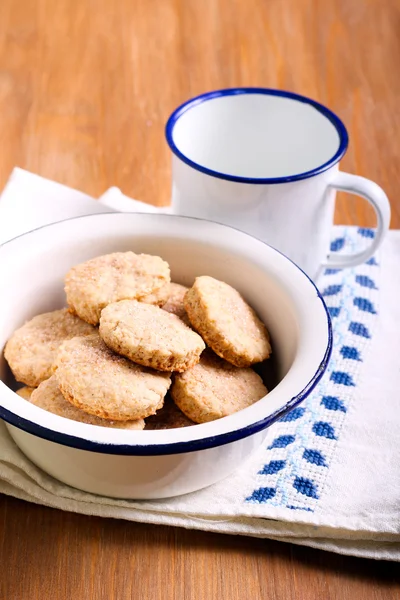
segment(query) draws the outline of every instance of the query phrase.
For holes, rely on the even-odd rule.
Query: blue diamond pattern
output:
[[[332,319],[333,318],[338,317],[340,313],[341,309],[340,307],[327,307],[327,309]]]
[[[338,273],[339,271],[340,273],[340,269],[337,269],[329,268],[325,270],[324,274],[327,275],[333,275]]]
[[[320,437],[324,437],[332,440],[336,439],[335,433],[334,429],[329,423],[320,421],[321,422],[316,422],[313,426],[312,430],[316,435]]]
[[[284,448],[295,441],[295,436],[293,435],[282,435],[275,439],[269,447],[269,449],[278,448]]]
[[[353,300],[353,304],[362,311],[364,312],[368,312],[371,314],[376,314],[376,311],[372,302],[365,298],[359,297],[355,297]]]
[[[334,383],[350,387],[351,386],[355,386],[355,384],[351,375],[347,373],[339,371],[333,371],[330,378]]]
[[[360,228],[362,227],[358,228],[358,233],[362,236],[366,238],[371,238],[372,240],[375,236],[375,232],[372,229],[368,228]]]
[[[357,348],[348,346],[344,346],[340,349],[340,353],[344,359],[349,359],[358,361],[362,361],[359,350]]]
[[[371,289],[377,289],[375,283],[372,279],[365,275],[356,275],[355,280],[360,286],[365,287]]]
[[[326,288],[322,293],[323,296],[331,296],[339,294],[342,289],[342,285],[336,285],[331,285]]]
[[[332,252],[336,252],[340,250],[344,247],[345,243],[345,238],[341,237],[336,239],[331,242],[330,249]]]
[[[306,409],[302,407],[297,407],[292,410],[285,415],[280,419],[280,422],[290,422],[296,420],[300,418],[304,415]]]
[[[276,489],[271,487],[263,487],[256,490],[252,493],[252,495],[247,498],[246,497],[246,501],[259,503],[263,503],[272,498],[276,495]]]
[[[347,410],[344,404],[339,398],[332,396],[324,396],[321,401],[321,403],[326,409],[336,411],[347,412]]]
[[[315,484],[310,480],[306,478],[300,477],[296,477],[294,481],[293,486],[298,492],[309,497],[313,498],[318,499],[317,488]]]
[[[358,322],[354,322],[352,321],[349,325],[349,331],[355,335],[370,339],[371,336],[369,331],[367,327],[363,324]]]
[[[262,468],[263,469],[259,471],[259,474],[264,475],[271,475],[275,474],[284,468],[286,464],[286,460],[274,460],[272,461],[271,461]]]
[[[311,449],[305,449],[303,454],[303,458],[308,462],[312,464],[314,464],[318,466],[327,466],[325,458],[319,451]]]

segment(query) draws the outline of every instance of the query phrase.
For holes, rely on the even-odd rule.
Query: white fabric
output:
[[[341,433],[336,442],[319,500],[303,510],[291,510],[283,506],[261,503],[244,502],[244,498],[254,490],[254,481],[249,482],[249,471],[257,473],[264,449],[243,468],[226,480],[207,489],[181,497],[158,501],[121,501],[93,496],[68,487],[49,477],[25,458],[8,436],[4,424],[0,423],[0,492],[29,501],[79,513],[144,522],[173,525],[223,533],[266,537],[341,553],[378,559],[400,560],[400,371],[399,367],[400,345],[400,304],[398,300],[400,293],[400,232],[392,231],[385,242],[380,258],[380,307],[377,323],[365,361],[358,368],[361,374],[359,385],[351,393],[356,396],[346,415]],[[127,199],[114,187],[102,197],[107,208],[85,195],[16,168],[0,199],[0,236],[2,241],[43,224],[77,215],[121,209],[135,211],[158,210],[145,204]],[[269,440],[273,440],[278,427],[290,427],[290,422],[270,427]]]

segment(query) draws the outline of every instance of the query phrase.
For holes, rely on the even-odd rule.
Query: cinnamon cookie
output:
[[[238,368],[223,360],[208,350],[202,356],[199,363],[184,373],[175,375],[171,391],[172,398],[180,409],[188,418],[197,423],[201,423],[221,418],[241,410],[253,404],[266,395],[268,391],[257,373],[252,368]]]
[[[77,408],[63,397],[56,378],[54,375],[47,380],[41,383],[35,391],[34,389],[30,398],[25,398],[33,404],[49,412],[68,419],[97,426],[135,430],[139,430],[143,429],[145,424],[143,419],[128,421],[114,421],[100,418],[87,413]]]
[[[55,364],[55,375],[64,398],[81,410],[104,419],[123,421],[141,419],[155,413],[163,404],[164,397],[170,385],[170,376],[165,373],[159,373],[136,364],[112,352],[101,339],[98,334],[85,337],[77,337],[62,344],[58,352]]]
[[[74,312],[87,322],[97,326],[99,321],[101,310],[109,304],[126,298],[150,302],[161,306],[167,301],[169,294],[170,272],[168,264],[159,257],[143,254],[137,254],[130,252],[119,252],[97,257],[74,267],[68,272],[65,281],[65,288],[68,304]]]
[[[42,314],[35,317],[16,330],[6,345],[4,352],[5,357],[17,381],[20,381],[31,387],[36,387],[43,381],[49,378],[52,373],[52,368],[56,353],[62,342],[77,336],[89,335],[94,333],[95,329],[65,309],[58,310]]]
[[[175,283],[171,283],[170,288],[169,297],[166,303],[162,306],[163,310],[176,315],[188,325],[190,326],[190,322],[187,315],[184,305],[184,299],[185,295],[189,288],[179,284]]]
[[[171,397],[167,397],[165,400],[164,405],[156,414],[146,419],[145,429],[150,430],[169,429],[185,427],[195,425],[195,423],[185,416],[173,401]]]
[[[238,367],[247,367],[267,359],[272,351],[267,330],[254,311],[236,290],[227,284],[208,276],[196,277],[194,286],[185,294],[184,305],[191,323],[195,329],[216,354]]]
[[[158,307],[131,300],[122,300],[122,301],[110,304],[102,311],[101,315],[99,331],[102,338],[111,349],[136,363],[162,371],[184,371],[197,363],[206,345],[198,334],[184,324],[176,315],[168,313]]]
[[[37,388],[33,388],[25,386],[17,390],[16,393],[21,397],[26,400],[29,400],[32,394],[35,390]]]
[[[150,304],[161,307],[165,303],[165,299],[170,296],[170,290],[171,284],[168,283],[158,290],[153,293],[146,296],[142,297],[139,301],[146,304]]]

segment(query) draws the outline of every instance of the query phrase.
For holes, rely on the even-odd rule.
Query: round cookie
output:
[[[198,362],[202,351],[205,349],[205,344],[199,335],[183,323],[178,317],[163,310],[158,307],[131,300],[123,300],[116,303],[109,304],[101,313],[99,332],[103,340],[111,349],[136,363],[162,371],[176,371],[181,372],[189,368]]]
[[[267,359],[271,353],[271,347],[267,330],[254,311],[236,290],[227,284],[208,276],[197,277],[194,284],[185,295],[184,305],[191,323],[207,344],[218,355],[237,367],[247,367]]]
[[[97,334],[85,337],[77,337],[62,344],[58,352],[55,364],[55,375],[64,398],[81,410],[104,419],[123,421],[141,419],[153,414],[162,407],[164,398],[170,386],[170,374],[156,372],[133,363],[125,358],[117,355],[110,350]]]
[[[191,326],[184,306],[184,299],[185,295],[189,288],[179,284],[175,283],[170,283],[170,294],[168,299],[166,303],[162,306],[163,310],[176,315],[188,325]]]
[[[49,412],[68,419],[88,424],[106,427],[134,430],[139,430],[144,429],[145,423],[143,419],[128,421],[115,421],[103,419],[85,412],[77,408],[65,399],[60,390],[56,377],[54,375],[47,380],[41,383],[35,391],[34,389],[30,398],[25,398],[33,404]]]
[[[182,412],[176,405],[170,397],[165,398],[164,406],[155,414],[147,419],[146,420],[145,430],[150,430],[169,429],[185,427],[195,425],[195,423],[188,418]]]
[[[170,272],[168,264],[159,257],[143,254],[137,254],[130,252],[119,252],[97,257],[74,267],[67,273],[65,280],[65,290],[68,304],[75,313],[90,324],[97,325],[100,318],[101,310],[109,304],[124,299],[133,299],[150,302],[161,306],[168,298],[169,294]]]
[[[77,336],[89,335],[94,333],[95,329],[90,325],[69,312],[67,308],[42,314],[35,317],[16,330],[6,345],[4,352],[5,357],[17,381],[22,382],[31,387],[36,387],[51,376],[53,363],[58,349],[62,342]]]
[[[32,394],[35,390],[36,388],[29,387],[25,386],[17,390],[16,393],[21,397],[26,400],[29,400]]]
[[[171,390],[171,395],[176,404],[187,417],[197,423],[208,422],[232,414],[245,408],[256,402],[266,395],[268,391],[257,373],[252,368],[238,368],[223,360],[208,350],[202,356],[199,363],[184,373],[176,375]]]

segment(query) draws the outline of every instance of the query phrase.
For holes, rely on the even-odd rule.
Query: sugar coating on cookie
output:
[[[123,300],[116,303],[109,304],[101,313],[99,332],[101,337],[111,349],[136,363],[162,371],[184,371],[198,362],[202,351],[205,349],[205,344],[199,335],[183,323],[176,315],[168,313],[158,307],[131,300]]]
[[[167,283],[162,287],[151,294],[140,298],[140,302],[147,304],[155,305],[160,307],[164,305],[166,300],[170,295],[170,290],[171,284]]]
[[[103,419],[85,412],[76,407],[64,398],[61,392],[55,374],[47,380],[41,383],[28,399],[33,404],[47,411],[57,415],[71,420],[93,425],[112,428],[118,428],[132,430],[139,430],[144,429],[145,423],[143,419],[131,421],[116,421]]]
[[[166,311],[175,315],[182,319],[185,323],[189,325],[189,321],[187,315],[184,305],[184,299],[185,295],[189,288],[179,284],[172,282],[170,285],[170,294],[167,302],[161,307]]]
[[[171,398],[168,394],[164,402],[164,406],[154,415],[146,419],[145,430],[154,430],[180,428],[195,425],[195,423],[188,418],[176,405]]]
[[[67,308],[42,314],[35,317],[16,330],[6,345],[4,352],[5,357],[17,381],[22,382],[31,387],[36,387],[51,376],[53,363],[58,349],[62,342],[77,336],[90,335],[94,333],[95,329],[75,315],[71,314]]]
[[[27,387],[29,386],[24,386],[16,391],[17,395],[26,400],[29,400],[32,394],[35,390],[37,388]]]
[[[61,345],[57,355],[55,375],[60,387],[63,396],[76,407],[100,418],[120,421],[144,418],[153,414],[162,407],[164,398],[170,386],[170,376],[166,373],[160,373],[133,363],[127,359],[112,352],[101,339],[98,334],[86,337],[77,337]]]
[[[199,363],[184,373],[175,375],[174,381],[171,390],[171,395],[176,404],[187,417],[197,423],[212,421],[237,412],[253,404],[269,393],[258,374],[252,368],[238,368],[220,358],[210,351],[206,351],[202,356]]]
[[[227,284],[208,276],[197,277],[194,284],[185,295],[184,305],[191,323],[211,349],[222,358],[238,367],[247,367],[264,360],[270,356],[271,348],[269,337],[266,327],[260,320],[253,309],[248,305],[239,292]]]
[[[75,313],[90,324],[97,325],[100,318],[101,310],[109,304],[124,299],[133,299],[150,302],[161,306],[168,299],[170,278],[169,264],[157,256],[129,252],[118,252],[97,257],[74,267],[67,273],[65,280],[65,288],[68,304]]]

